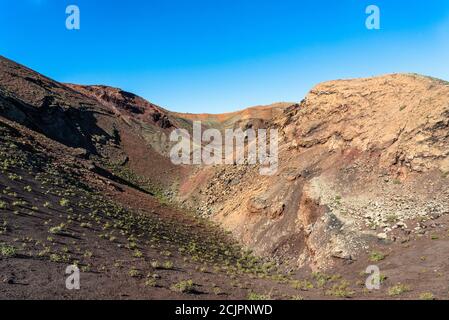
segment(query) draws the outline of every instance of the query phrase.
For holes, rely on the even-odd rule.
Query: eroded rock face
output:
[[[182,169],[176,168],[167,156],[170,146],[168,135],[171,127],[176,127],[178,120],[163,109],[133,94],[120,89],[103,86],[85,86],[70,84],[63,84],[39,74],[6,58],[0,57],[0,116],[19,123],[50,138],[74,149],[79,149],[80,157],[92,156],[105,162],[104,165],[126,171],[132,170],[135,176],[139,176],[143,180],[150,180],[152,184],[167,187],[182,174]],[[158,121],[154,122],[150,115],[156,113],[160,114]],[[82,149],[89,154],[84,156]]]
[[[268,126],[280,129],[280,146],[279,173],[271,177],[260,177],[254,168],[248,167],[244,174],[239,174],[238,183],[230,185],[224,182],[238,173],[233,167],[220,167],[212,189],[202,185],[200,199],[207,199],[223,193],[228,196],[216,198],[213,205],[208,208],[211,217],[233,232],[235,236],[257,252],[276,257],[281,261],[318,268],[327,268],[340,259],[357,259],[358,254],[377,241],[392,241],[391,231],[397,229],[412,232],[409,221],[447,214],[449,206],[448,176],[449,168],[449,84],[434,79],[415,75],[390,75],[377,78],[328,82],[316,86],[302,102],[285,109],[284,113],[270,120]]]
[[[156,111],[152,114],[152,118],[154,122],[160,126],[161,128],[165,129],[169,128],[173,126],[169,119],[166,115],[162,115],[161,113]]]
[[[286,140],[298,140],[298,148],[309,149],[320,144],[326,146],[330,151],[348,148],[353,148],[365,152],[380,152],[380,165],[385,167],[404,166],[411,170],[420,172],[439,167],[439,161],[449,157],[448,122],[449,107],[448,102],[448,86],[433,79],[415,75],[390,75],[377,78],[347,81],[334,81],[321,84],[312,90],[299,109],[291,112],[291,122],[284,130]]]

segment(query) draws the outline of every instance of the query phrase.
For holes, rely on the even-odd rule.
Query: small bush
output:
[[[293,280],[291,283],[292,288],[299,290],[306,291],[314,288],[314,287],[313,283],[307,280]]]
[[[410,291],[410,288],[407,286],[400,283],[398,283],[398,284],[394,286],[389,288],[388,293],[389,296],[397,296]]]
[[[384,260],[386,257],[386,255],[382,253],[377,251],[372,251],[369,257],[369,258],[371,262],[378,262]]]
[[[7,203],[3,201],[0,201],[0,209],[7,209]]]
[[[315,279],[317,287],[321,288],[323,287],[329,282],[335,281],[341,278],[341,276],[339,275],[328,275],[324,273],[320,272],[313,272],[311,276]]]
[[[61,258],[59,255],[54,253],[55,254],[51,254],[50,257],[50,261],[58,263],[59,261],[60,263],[62,259]]]
[[[420,294],[420,297],[419,295],[420,300],[435,300],[435,298],[433,294],[429,292],[425,292],[425,293]]]
[[[150,287],[156,287],[157,285],[157,283],[155,279],[151,278],[149,280],[148,278],[145,282],[145,286]]]
[[[62,198],[59,202],[60,206],[65,207],[69,205],[70,203],[70,201],[64,198]]]
[[[268,295],[265,295],[252,292],[248,295],[248,300],[269,300],[272,298]]]
[[[127,273],[132,277],[139,277],[140,275],[139,271],[135,268],[131,268],[129,272]]]
[[[2,257],[14,257],[16,254],[16,249],[15,247],[4,244],[0,244],[0,252]]]
[[[192,280],[185,280],[171,286],[170,288],[173,292],[174,291],[182,293],[192,293],[195,291],[194,284]]]
[[[336,284],[332,286],[332,288],[326,291],[326,294],[332,296],[340,298],[348,298],[350,297],[355,293],[349,289],[349,283],[346,281],[342,281],[338,284]]]
[[[133,256],[137,258],[141,258],[143,255],[143,253],[139,250],[135,249],[137,250],[134,250]]]
[[[49,233],[54,234],[59,234],[63,233],[64,228],[65,226],[64,224],[60,224],[60,225],[53,227],[49,229]]]

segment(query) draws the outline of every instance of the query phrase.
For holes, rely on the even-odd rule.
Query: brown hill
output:
[[[122,90],[105,87],[83,87],[61,84],[4,58],[0,58],[0,279],[0,298],[5,299],[90,299],[98,298],[121,299],[185,299],[189,297],[245,299],[253,292],[266,292],[275,282],[261,278],[237,289],[234,283],[243,283],[263,270],[266,275],[280,274],[274,267],[247,253],[228,235],[208,221],[176,208],[167,196],[173,181],[183,174],[182,168],[175,168],[163,154],[165,141],[151,138],[167,135],[165,118],[175,127],[176,121],[160,108]],[[81,291],[66,290],[66,269],[68,265],[77,265],[81,272]],[[156,112],[162,113],[162,118],[154,118]]]
[[[169,149],[167,136],[169,128],[177,126],[177,122],[162,109],[132,94],[113,88],[98,86],[87,87],[62,84],[4,58],[0,58],[0,85],[1,113],[4,117],[22,124],[72,148],[77,148],[92,160],[105,167],[116,170],[121,177],[127,174],[128,168],[142,178],[134,179],[153,187],[168,187],[178,175],[177,170],[165,156]]]
[[[41,286],[22,287],[15,284],[49,278],[47,273],[59,274],[67,263],[78,262],[83,268],[92,297],[118,297],[119,291],[109,280],[113,277],[129,297],[176,298],[202,293],[209,298],[223,294],[227,298],[266,297],[345,297],[380,298],[389,293],[388,287],[368,294],[362,284],[366,277],[360,272],[373,262],[381,268],[385,284],[393,290],[398,282],[411,282],[414,290],[404,290],[401,297],[415,298],[425,291],[447,299],[448,264],[443,253],[449,248],[447,229],[449,221],[449,84],[441,80],[410,74],[388,75],[376,78],[332,81],[316,86],[300,104],[283,103],[219,115],[173,113],[118,88],[62,84],[0,56],[0,182],[2,190],[0,208],[4,220],[0,232],[0,274],[9,285],[0,289],[4,297],[54,297]],[[222,166],[174,166],[168,157],[171,145],[167,137],[174,128],[190,129],[197,119],[212,128],[278,128],[280,135],[279,171],[274,176],[260,176],[257,166],[240,165]],[[231,232],[236,240],[259,256],[251,256],[221,232],[221,227]],[[52,292],[66,292],[52,277]],[[39,274],[26,272],[30,268],[41,270]],[[190,287],[180,293],[178,287]],[[98,290],[98,282],[106,287]],[[220,226],[211,226],[210,219]]]
[[[224,167],[210,174],[210,179],[201,184],[198,194],[189,193],[189,197],[200,198],[198,208],[231,231],[242,241],[259,253],[278,256],[281,261],[290,260],[296,264],[323,267],[335,264],[340,258],[354,259],[379,238],[390,240],[407,238],[410,232],[421,232],[420,223],[449,213],[448,173],[449,169],[449,85],[439,80],[416,75],[388,75],[375,78],[327,82],[316,86],[301,104],[289,107],[272,123],[281,131],[280,169],[274,177],[261,177],[256,170],[245,167]],[[399,236],[393,233],[401,229]]]
[[[243,128],[248,127],[257,127],[266,126],[269,122],[282,113],[284,109],[292,105],[292,103],[281,102],[283,103],[277,103],[265,106],[257,106],[234,112],[219,114],[211,114],[205,113],[201,114],[179,113],[173,113],[175,116],[192,121],[199,121],[203,122],[210,127],[219,128],[230,128],[239,127]]]

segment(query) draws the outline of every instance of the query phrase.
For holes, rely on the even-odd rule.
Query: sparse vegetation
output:
[[[2,243],[0,243],[0,252],[2,257],[4,257],[8,258],[13,257],[17,254],[16,248],[12,246]]]
[[[386,255],[381,252],[377,251],[372,251],[369,256],[369,260],[372,262],[378,262],[384,260],[386,257]]]
[[[49,233],[57,235],[60,234],[62,234],[66,225],[63,223],[60,224],[60,225],[53,227],[49,229]]]
[[[175,284],[170,287],[171,290],[174,291],[182,293],[194,293],[195,289],[195,288],[194,284],[192,280],[184,280],[180,282]]]
[[[423,292],[425,293],[421,293],[419,297],[420,300],[435,300],[435,298],[433,294],[429,292]]]
[[[139,258],[143,257],[143,253],[139,250],[135,249],[137,250],[134,250],[133,256],[137,258]]]
[[[410,291],[410,288],[406,285],[399,283],[394,286],[390,287],[388,290],[388,295],[391,296],[398,296]]]
[[[271,299],[270,295],[259,294],[254,292],[250,292],[248,296],[248,300],[260,300],[264,301],[271,300]]]
[[[155,287],[157,286],[157,282],[156,279],[152,278],[148,279],[145,282],[145,286],[150,287]]]
[[[320,272],[314,272],[313,271],[312,276],[314,279],[318,288],[322,288],[328,284],[329,282],[333,282],[338,280],[342,278],[341,277],[340,275],[330,275]]]
[[[292,281],[291,282],[291,286],[295,289],[305,291],[313,289],[314,287],[313,283],[307,280],[294,280]]]
[[[64,198],[62,198],[59,202],[60,206],[65,207],[67,207],[70,203],[70,201]]]
[[[7,203],[3,201],[0,201],[0,209],[7,209]]]
[[[355,293],[349,289],[349,282],[343,280],[338,283],[339,284],[334,284],[330,289],[326,291],[326,294],[332,296],[340,298],[348,298],[350,297]]]
[[[174,263],[170,261],[166,261],[165,263],[164,261],[163,268],[168,270],[173,269],[174,264],[172,264]]]
[[[59,257],[61,256],[55,253],[54,253],[50,255],[50,261],[55,262],[57,263],[62,261],[61,257]]]
[[[134,267],[130,269],[128,273],[131,277],[138,277],[140,276],[140,272]]]

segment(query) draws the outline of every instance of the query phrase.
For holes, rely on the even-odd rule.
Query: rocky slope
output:
[[[388,75],[376,78],[332,81],[318,85],[298,104],[283,103],[219,115],[195,115],[170,112],[131,93],[105,86],[86,86],[59,83],[0,56],[1,188],[0,210],[5,223],[0,233],[3,256],[0,260],[0,272],[12,286],[0,292],[8,297],[31,297],[36,287],[27,291],[15,284],[30,280],[29,267],[44,266],[43,278],[47,269],[59,272],[65,263],[77,261],[89,276],[91,289],[113,277],[129,288],[125,294],[131,297],[177,298],[199,291],[211,298],[224,289],[226,298],[258,297],[286,298],[321,297],[385,297],[390,291],[368,292],[364,289],[365,268],[374,262],[386,272],[385,284],[394,289],[398,282],[413,281],[415,290],[404,290],[402,297],[416,297],[421,292],[432,292],[442,298],[448,293],[442,278],[422,271],[429,270],[445,275],[448,267],[446,257],[438,253],[449,248],[447,224],[449,215],[449,84],[441,80],[410,74]],[[260,176],[258,165],[175,166],[168,157],[171,146],[168,136],[176,128],[191,130],[193,121],[199,121],[207,128],[275,128],[279,130],[279,170],[274,176]],[[171,290],[172,285],[184,279],[187,272],[195,283],[190,293]],[[117,297],[116,287],[107,286],[88,297]],[[242,251],[221,229],[229,231],[234,239],[267,261],[262,261]],[[47,291],[39,291],[34,297],[52,297]],[[8,256],[12,249],[19,251],[15,238],[25,249]],[[61,226],[61,232],[50,233],[49,228]],[[169,260],[166,267],[149,264]],[[34,243],[43,250],[32,250],[27,243]],[[59,292],[56,279],[52,282],[52,290]],[[219,226],[210,226],[210,219]],[[111,260],[119,260],[118,267]]]
[[[169,116],[166,111],[131,94],[114,88],[99,86],[86,87],[62,84],[4,58],[0,58],[0,68],[1,112],[3,116],[26,126],[43,134],[52,139],[75,149],[100,166],[116,169],[116,173],[121,176],[129,176],[131,171],[142,178],[140,182],[146,184],[153,189],[168,187],[177,179],[178,171],[165,156],[169,147],[168,138],[169,128],[179,125],[174,118]]]
[[[161,143],[154,145],[147,140],[152,129],[160,136],[177,121],[163,110],[133,95],[108,87],[82,87],[61,84],[36,73],[7,59],[0,58],[0,295],[1,299],[130,299],[157,299],[206,298],[246,299],[252,295],[263,294],[276,283],[271,277],[285,277],[273,264],[263,261],[249,253],[218,227],[185,211],[177,210],[159,188],[170,185],[182,174],[182,170],[173,166],[160,147]],[[81,272],[81,291],[66,290],[66,268],[69,264],[78,266]],[[256,278],[248,284],[249,275]],[[143,170],[145,175],[138,175],[139,170]]]
[[[260,253],[278,257],[280,261],[290,261],[298,266],[309,265],[319,269],[331,266],[339,259],[352,259],[379,239],[391,239],[390,233],[395,229],[403,230],[401,237],[407,237],[410,232],[421,232],[420,222],[449,213],[448,171],[449,153],[449,85],[442,81],[416,75],[389,75],[376,78],[327,82],[316,86],[301,104],[293,105],[272,121],[271,126],[279,128],[282,140],[280,148],[280,171],[273,177],[260,177],[256,170],[245,167],[223,167],[209,172],[208,179],[200,178],[205,172],[197,173],[198,193],[188,193],[189,197],[201,199],[199,209],[230,230],[244,243]]]

